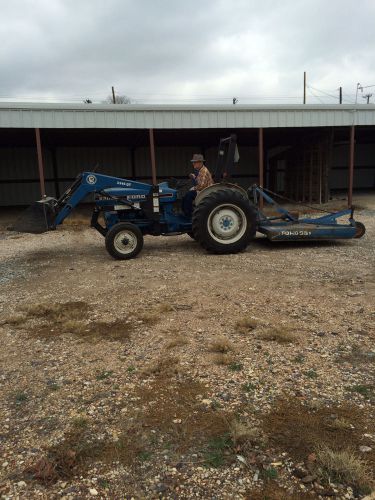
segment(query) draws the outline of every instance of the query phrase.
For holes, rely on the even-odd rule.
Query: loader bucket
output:
[[[54,228],[54,222],[55,216],[53,208],[50,203],[51,198],[45,200],[37,201],[27,208],[15,222],[13,226],[8,228],[8,230],[26,233],[39,234]]]

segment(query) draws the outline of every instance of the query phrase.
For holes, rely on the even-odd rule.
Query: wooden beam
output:
[[[354,170],[354,163],[355,141],[355,127],[356,126],[352,125],[350,131],[350,139],[349,162],[349,176],[348,199],[348,207],[351,208],[352,206],[353,184]]]
[[[157,185],[156,172],[156,159],[155,152],[154,137],[154,133],[153,129],[149,129],[150,152],[151,156],[151,161],[152,177],[152,181],[153,185]]]
[[[40,134],[40,130],[39,128],[35,128],[36,141],[37,149],[38,164],[39,174],[40,189],[42,198],[46,196],[45,186],[44,171],[43,160],[41,144]]]
[[[259,179],[259,187],[261,188],[263,187],[264,179],[264,147],[263,132],[263,128],[259,128],[258,135],[258,157],[259,163],[258,167],[259,167],[258,173]],[[259,198],[259,208],[263,210],[263,199],[260,195]]]
[[[132,147],[130,150],[130,154],[131,172],[131,177],[134,181],[136,179],[136,175],[135,158],[135,147]]]

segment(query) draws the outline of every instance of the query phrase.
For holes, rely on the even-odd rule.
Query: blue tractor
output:
[[[257,231],[263,233],[271,241],[325,240],[357,238],[363,236],[366,227],[353,219],[353,209],[327,214],[323,217],[298,219],[295,215],[278,205],[264,189],[254,185],[247,190],[229,181],[234,165],[239,158],[236,141],[236,135],[220,140],[213,185],[199,192],[195,200],[193,215],[189,216],[183,212],[182,200],[189,188],[188,184],[171,181],[153,185],[100,174],[95,172],[82,172],[59,199],[47,197],[31,205],[11,229],[22,232],[39,233],[55,229],[71,214],[72,210],[90,194],[95,193],[95,204],[90,225],[104,236],[106,249],[113,258],[124,260],[134,258],[143,249],[143,235],[173,235],[187,233],[209,252],[220,254],[237,253],[246,248],[255,236]],[[274,206],[278,214],[270,218],[257,208],[258,196]],[[349,215],[349,223],[338,223],[337,219]]]

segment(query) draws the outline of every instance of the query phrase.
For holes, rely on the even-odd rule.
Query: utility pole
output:
[[[340,85],[339,90],[339,104],[342,104],[342,88]]]
[[[304,73],[304,80],[303,97],[303,104],[306,104],[306,70]]]
[[[356,94],[355,104],[357,104],[358,96],[358,92],[360,89],[362,93],[363,92],[363,88],[360,83],[357,83]]]
[[[112,92],[113,104],[116,104],[116,100],[114,86],[112,86]]]
[[[371,98],[373,94],[371,93],[369,93],[364,95],[361,97],[367,100],[367,104],[371,103],[370,102],[370,98]]]

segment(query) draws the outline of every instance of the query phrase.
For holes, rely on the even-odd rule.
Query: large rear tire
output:
[[[221,254],[237,253],[245,249],[256,234],[256,211],[248,199],[241,192],[227,188],[222,189],[208,194],[198,205],[193,212],[192,225],[193,233],[202,247],[211,252]]]
[[[136,257],[143,247],[143,236],[141,230],[133,224],[129,223],[117,223],[107,232],[105,239],[105,245],[109,254],[116,259],[121,260],[127,260]]]

